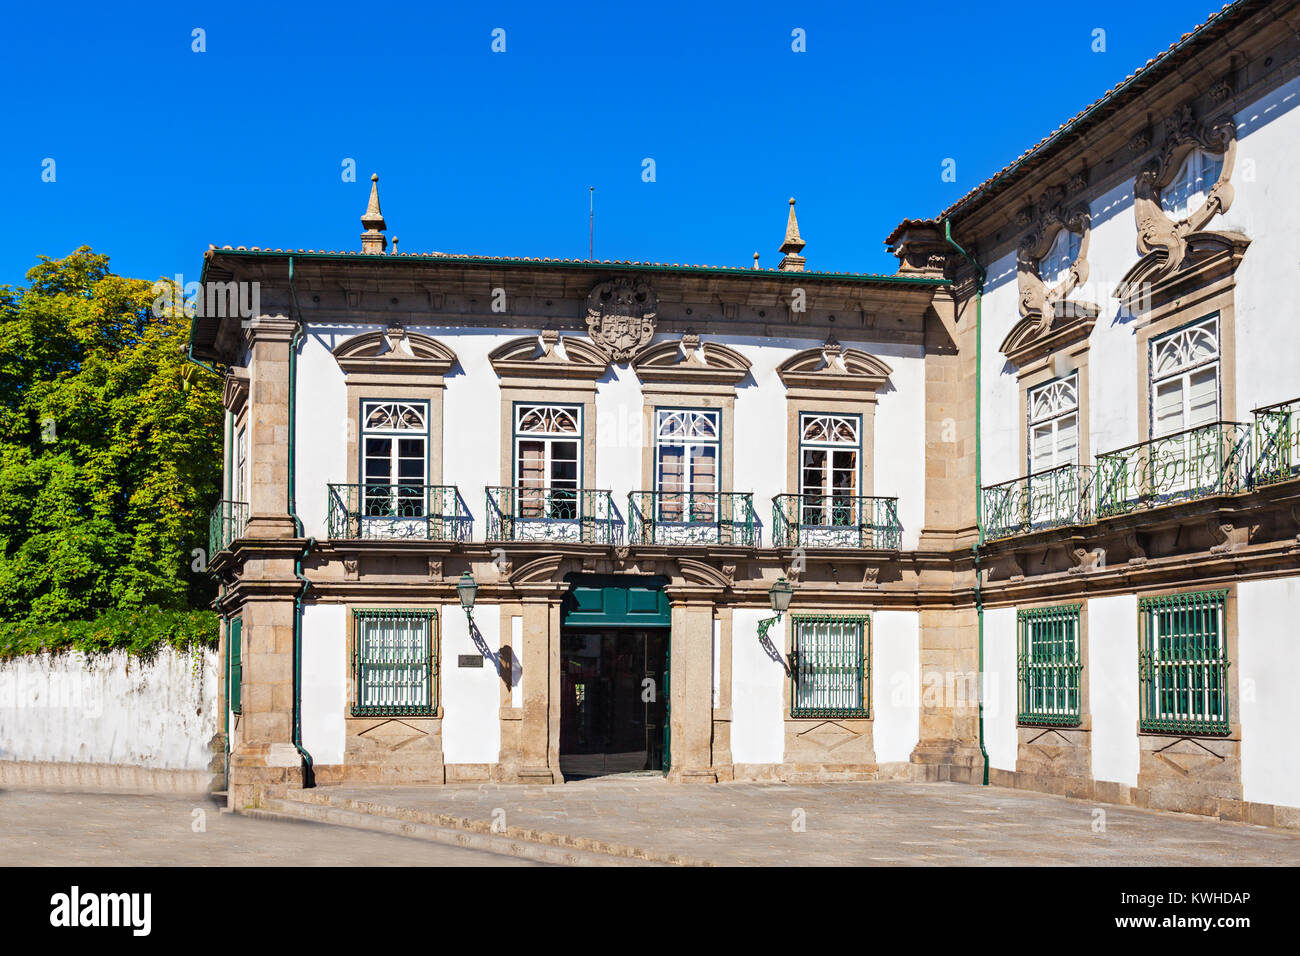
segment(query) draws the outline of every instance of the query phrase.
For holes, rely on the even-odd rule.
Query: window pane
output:
[[[1191,373],[1190,380],[1189,420],[1188,427],[1194,427],[1216,421],[1218,417],[1218,395],[1217,366]]]
[[[1178,378],[1158,385],[1155,400],[1155,432],[1157,436],[1170,434],[1180,431],[1184,428],[1182,379]]]

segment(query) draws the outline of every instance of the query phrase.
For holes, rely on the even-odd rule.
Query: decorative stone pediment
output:
[[[1087,339],[1099,313],[1098,307],[1090,303],[1063,301],[1052,302],[1050,311],[1045,314],[1031,313],[1014,326],[1000,345],[1000,351],[1015,365],[1024,366],[1038,358]]]
[[[719,343],[702,343],[698,335],[688,333],[679,341],[665,341],[650,345],[636,354],[630,364],[642,382],[693,382],[736,385],[748,375],[751,363],[737,351]]]
[[[1189,236],[1203,229],[1213,217],[1230,209],[1234,194],[1230,180],[1234,166],[1236,146],[1236,125],[1231,115],[1226,114],[1209,123],[1197,122],[1189,105],[1185,105],[1164,121],[1165,135],[1159,154],[1141,170],[1134,183],[1134,210],[1138,234],[1137,249],[1144,256],[1161,256],[1152,271],[1152,278],[1168,275],[1179,268],[1187,252]],[[1175,220],[1166,213],[1161,201],[1162,191],[1172,183],[1186,158],[1197,148],[1222,157],[1222,165],[1217,179],[1205,195],[1203,204],[1183,218]]]
[[[395,375],[440,376],[447,374],[457,362],[456,354],[447,346],[432,337],[411,331],[396,322],[382,332],[368,332],[348,339],[333,350],[334,357],[346,375]]]
[[[1126,308],[1137,313],[1145,312],[1185,293],[1231,276],[1235,272],[1251,241],[1245,235],[1235,232],[1219,232],[1206,230],[1188,234],[1181,244],[1181,261],[1172,270],[1168,265],[1168,249],[1156,249],[1139,259],[1122,278],[1114,294]]]
[[[1031,210],[1027,210],[1025,218],[1032,224],[1032,229],[1020,242],[1017,259],[1017,276],[1020,314],[1024,317],[1050,315],[1057,303],[1066,301],[1071,293],[1085,283],[1089,274],[1090,212],[1086,202],[1067,207],[1067,186],[1059,185],[1046,189]],[[1064,277],[1045,279],[1043,275],[1044,259],[1052,249],[1062,231],[1079,236],[1079,248]]]
[[[651,342],[655,331],[657,311],[657,296],[648,283],[638,278],[617,278],[596,285],[587,296],[587,326],[592,341],[613,361],[619,363],[627,362],[639,350]]]
[[[600,378],[609,366],[605,353],[588,340],[562,335],[553,330],[546,330],[535,336],[527,336],[511,340],[491,352],[488,358],[495,371],[503,377],[553,378],[594,380]]]
[[[553,554],[533,559],[512,570],[508,577],[510,585],[549,583],[558,583],[561,579],[560,568],[565,559],[563,555]]]
[[[233,415],[238,416],[243,410],[246,405],[249,395],[249,371],[245,368],[231,368],[225,377],[223,391],[223,403],[226,409]]]
[[[892,370],[885,362],[863,351],[850,348],[846,349],[831,339],[824,346],[799,352],[789,358],[778,367],[777,373],[787,388],[830,389],[852,393],[874,393],[885,384]]]
[[[707,562],[689,558],[680,557],[676,559],[680,575],[686,584],[691,584],[722,588],[728,588],[734,586],[734,571],[730,577],[722,571]]]

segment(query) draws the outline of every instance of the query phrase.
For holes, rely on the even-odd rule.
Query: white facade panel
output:
[[[494,659],[499,652],[500,609],[498,605],[475,605],[474,624],[484,647],[480,648],[471,635],[464,609],[458,603],[441,606],[441,648],[440,661],[443,716],[442,739],[444,761],[448,764],[496,764],[500,754],[500,682],[499,669]],[[482,667],[459,667],[458,655],[479,655],[484,648],[490,656],[484,659]]]
[[[1086,607],[1088,643],[1087,661],[1092,722],[1092,772],[1095,780],[1136,786],[1140,760],[1137,730],[1139,713],[1138,690],[1138,602],[1135,594],[1089,599]]]
[[[344,762],[348,683],[350,678],[346,645],[347,621],[347,608],[341,605],[308,605],[303,608],[302,631],[302,744],[316,765],[336,765]]]
[[[1296,623],[1300,608],[1300,577],[1242,582],[1238,587],[1238,688],[1242,734],[1241,748],[1243,799],[1253,802],[1300,806],[1300,747],[1296,746],[1295,727],[1300,718],[1300,704],[1295,689],[1300,686],[1300,630]]]
[[[1015,771],[1018,746],[1017,712],[1017,609],[1013,607],[985,609],[984,614],[984,658],[985,676],[983,688],[985,743],[991,768]]]
[[[733,615],[732,632],[732,714],[731,745],[733,762],[739,764],[782,763],[784,756],[783,686],[785,672],[781,664],[767,656],[757,638],[758,622],[772,614],[768,610],[736,609]],[[774,627],[769,635],[777,649],[784,647],[780,627]]]
[[[872,680],[873,740],[877,764],[908,762],[919,738],[919,613],[911,611],[879,611],[872,614]]]

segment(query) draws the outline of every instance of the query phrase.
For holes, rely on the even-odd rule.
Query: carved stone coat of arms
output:
[[[589,294],[587,302],[587,324],[590,338],[610,355],[614,362],[627,362],[634,353],[650,342],[654,334],[657,304],[654,292],[647,283],[636,279],[615,279],[597,285]]]

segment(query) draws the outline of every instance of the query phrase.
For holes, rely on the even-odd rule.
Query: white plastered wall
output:
[[[1300,577],[1243,582],[1238,585],[1238,689],[1242,738],[1241,748],[1243,799],[1253,802],[1300,806],[1300,747],[1296,746],[1295,731],[1300,719],[1300,700],[1295,691],[1300,685],[1300,635],[1296,622],[1300,606]]]

